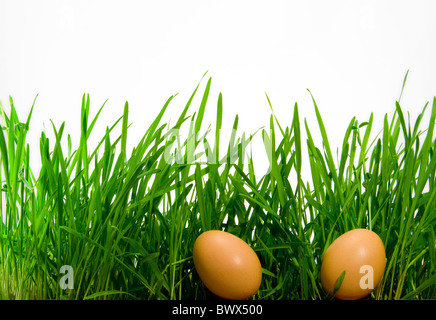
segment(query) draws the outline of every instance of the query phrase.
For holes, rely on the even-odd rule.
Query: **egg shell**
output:
[[[261,264],[258,257],[252,248],[244,241],[238,237],[230,233],[219,230],[211,230],[202,233],[195,241],[193,249],[193,260],[197,272],[204,285],[213,293],[219,297],[230,300],[242,300],[247,299],[255,294],[258,290],[260,286],[262,278],[262,273]]]
[[[365,229],[354,229],[343,234],[336,239],[328,248],[323,256],[320,274],[321,282],[324,289],[327,293],[332,294],[337,280],[344,270],[346,273],[340,288],[334,297],[343,300],[355,300],[363,298],[371,293],[374,289],[362,287],[362,277],[367,285],[369,276],[373,279],[372,283],[374,288],[378,285],[383,275],[386,264],[386,256],[384,246],[380,238],[375,232]],[[372,269],[372,273],[363,266],[370,266]],[[363,267],[368,270],[360,269]]]

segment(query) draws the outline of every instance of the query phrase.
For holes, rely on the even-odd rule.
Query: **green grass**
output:
[[[32,172],[29,147],[26,139],[34,106],[30,110],[25,122],[21,122],[11,99],[9,111],[0,106],[3,123],[0,132],[1,168],[0,279],[0,298],[6,299],[214,299],[213,295],[204,288],[194,268],[192,257],[193,242],[201,232],[211,229],[222,229],[241,237],[258,253],[263,269],[262,285],[253,299],[329,299],[323,291],[319,279],[320,263],[324,251],[337,236],[353,228],[368,228],[379,234],[386,248],[387,266],[381,283],[367,299],[436,299],[436,173],[435,138],[436,98],[425,106],[415,122],[406,119],[398,100],[393,116],[384,116],[381,132],[373,137],[373,114],[364,123],[352,118],[335,159],[318,106],[313,98],[317,124],[302,123],[296,103],[291,118],[280,124],[273,114],[263,130],[247,135],[238,131],[238,116],[235,117],[229,141],[222,141],[223,105],[221,93],[217,98],[215,127],[205,129],[203,120],[210,97],[211,78],[204,89],[200,105],[192,114],[187,115],[201,82],[196,88],[173,126],[162,122],[166,110],[174,96],[169,98],[133,150],[127,153],[129,105],[126,101],[123,113],[93,147],[88,142],[105,104],[94,112],[88,94],[82,98],[79,146],[73,147],[71,137],[64,131],[65,123],[57,127],[52,123],[52,137],[41,131],[39,150],[41,167],[39,172]],[[244,151],[255,135],[261,135],[271,169],[262,176],[255,172],[253,158]],[[62,265],[71,265],[74,271],[74,288],[63,290],[60,286]],[[304,181],[302,177],[302,163],[310,163],[311,181]],[[189,130],[188,138],[181,142],[176,133],[183,129]],[[421,121],[425,112],[430,112],[430,121],[423,130]],[[321,134],[323,144],[317,146],[312,136],[316,132]],[[303,144],[307,144],[307,154],[303,154]]]

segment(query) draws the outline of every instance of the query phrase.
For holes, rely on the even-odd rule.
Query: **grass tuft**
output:
[[[211,85],[209,77],[198,109],[189,116],[188,112],[201,83],[195,89],[173,127],[161,121],[174,95],[168,99],[131,153],[126,152],[129,104],[125,102],[123,114],[105,132],[94,148],[88,142],[106,102],[94,114],[89,95],[83,95],[81,107],[80,138],[78,146],[73,147],[70,136],[65,137],[65,122],[58,128],[52,123],[54,140],[41,131],[39,144],[41,168],[38,173],[31,171],[29,146],[26,140],[35,101],[24,123],[20,121],[11,97],[9,111],[0,106],[2,125],[0,132],[0,152],[1,156],[0,291],[0,299],[206,299],[215,298],[203,286],[195,270],[192,259],[192,245],[201,232],[212,229],[221,229],[239,236],[256,250],[263,268],[263,282],[254,299],[331,299],[323,290],[319,280],[320,264],[324,252],[334,239],[344,232],[356,228],[368,228],[379,234],[386,248],[387,264],[382,282],[367,299],[436,299],[436,164],[435,147],[436,96],[431,105],[430,120],[426,128],[421,129],[421,122],[430,103],[426,104],[414,124],[405,116],[399,99],[391,119],[385,114],[380,133],[373,139],[373,114],[364,122],[351,118],[336,160],[332,152],[322,116],[310,90],[322,143],[318,147],[312,137],[312,127],[305,120],[302,128],[297,103],[286,127],[275,118],[270,98],[266,96],[272,112],[268,129],[260,131],[271,168],[262,177],[255,174],[252,157],[245,150],[255,135],[238,134],[238,115],[235,120],[228,143],[220,138],[223,119],[223,96],[218,94],[215,129],[202,131]],[[74,288],[63,289],[61,267],[70,265],[74,271]],[[301,173],[303,161],[310,163],[311,181],[303,181]],[[189,136],[183,142],[177,132],[186,125]],[[302,154],[303,130],[306,134],[307,154]],[[227,154],[219,154],[220,146],[226,146]],[[296,186],[290,183],[296,177]],[[68,148],[63,149],[65,138]],[[209,131],[215,134],[210,140]]]

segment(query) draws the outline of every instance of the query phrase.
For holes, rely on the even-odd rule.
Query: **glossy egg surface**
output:
[[[386,256],[384,246],[380,238],[375,232],[365,229],[355,229],[345,233],[340,236],[328,247],[323,256],[320,274],[322,286],[327,293],[333,294],[336,282],[345,269],[345,276],[340,287],[334,298],[345,300],[355,300],[363,298],[372,292],[380,281],[383,275],[386,263]]]
[[[238,237],[228,232],[217,230],[211,230],[203,233],[196,239],[193,249],[193,260],[197,272],[204,285],[214,294],[222,298],[232,300],[244,300],[254,295],[258,290],[260,286],[262,278],[262,273],[261,264],[258,257],[252,248],[244,241]]]

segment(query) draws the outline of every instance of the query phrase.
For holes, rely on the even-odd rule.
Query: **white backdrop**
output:
[[[66,132],[78,137],[81,97],[84,92],[91,95],[91,116],[107,98],[110,98],[94,135],[99,138],[104,132],[104,128],[122,114],[124,102],[129,100],[131,128],[129,139],[130,146],[138,141],[169,95],[180,93],[171,104],[166,120],[179,113],[205,71],[212,77],[212,87],[205,122],[214,124],[218,92],[223,93],[225,127],[230,129],[235,115],[239,113],[241,130],[250,133],[268,124],[270,112],[264,92],[268,93],[276,113],[284,126],[292,124],[293,103],[298,102],[302,119],[306,116],[315,138],[319,137],[312,103],[307,88],[313,93],[321,112],[334,150],[341,145],[346,126],[354,115],[363,123],[374,111],[374,135],[381,126],[384,114],[393,112],[395,101],[399,96],[404,75],[410,69],[407,86],[402,100],[403,107],[414,119],[425,103],[436,95],[436,18],[436,1],[328,1],[322,0],[300,1],[127,1],[0,0],[0,102],[9,111],[8,95],[12,96],[21,118],[25,119],[35,96],[39,92],[31,124],[30,142],[35,161],[39,162],[39,134],[44,128],[51,135],[51,118],[57,126],[66,120]],[[202,91],[193,105],[198,106]],[[207,78],[202,81],[201,91],[207,82]]]

